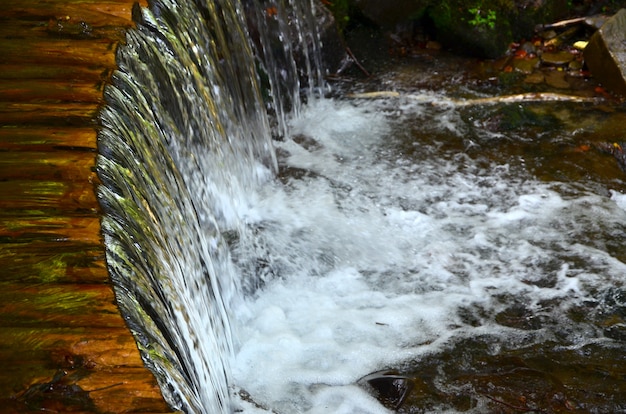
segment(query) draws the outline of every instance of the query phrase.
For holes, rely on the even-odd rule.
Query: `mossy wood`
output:
[[[153,375],[144,367],[135,343],[117,307],[104,262],[104,250],[100,234],[99,211],[94,191],[97,180],[95,172],[97,113],[103,102],[103,88],[115,66],[115,48],[124,38],[124,31],[131,26],[132,0],[91,1],[87,0],[5,0],[0,15],[0,46],[3,56],[0,65],[0,270],[0,359],[3,369],[0,379],[0,411],[12,413],[41,412],[92,412],[96,413],[171,412],[161,395]]]

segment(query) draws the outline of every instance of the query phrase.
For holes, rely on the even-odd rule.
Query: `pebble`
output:
[[[545,82],[550,86],[561,89],[569,89],[571,85],[567,82],[566,78],[566,73],[562,71],[548,71],[545,76]]]
[[[540,84],[544,82],[545,78],[545,77],[543,73],[538,71],[530,74],[524,80],[525,83],[534,84]]]
[[[568,63],[574,59],[574,56],[570,53],[566,51],[560,52],[546,52],[542,54],[542,61],[547,64],[558,65],[564,65]]]
[[[528,59],[514,59],[513,66],[516,71],[526,74],[529,74],[533,72],[535,68],[539,67],[539,58],[532,58]]]

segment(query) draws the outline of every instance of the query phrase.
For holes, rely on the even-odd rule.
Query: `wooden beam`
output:
[[[119,311],[106,270],[99,220],[99,210],[94,191],[98,181],[95,172],[97,112],[103,101],[103,88],[115,66],[115,49],[124,39],[124,31],[133,25],[130,19],[133,0],[5,0],[0,15],[0,49],[3,55],[0,65],[0,331],[0,411],[12,413],[43,412],[143,413],[172,412],[163,398],[152,373],[145,368],[134,340]]]

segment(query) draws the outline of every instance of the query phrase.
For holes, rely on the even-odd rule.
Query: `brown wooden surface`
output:
[[[134,341],[117,308],[106,270],[99,224],[99,211],[94,192],[97,179],[94,169],[96,150],[96,113],[102,102],[103,87],[115,66],[114,52],[130,22],[132,0],[3,0],[0,17],[0,368],[0,412],[92,412],[96,413],[171,412],[162,397],[153,376],[143,365]]]

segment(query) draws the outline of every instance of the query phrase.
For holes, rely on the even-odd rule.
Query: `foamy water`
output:
[[[398,149],[411,137],[401,126],[408,123],[462,138],[464,128],[454,108],[438,109],[434,115],[427,104],[323,101],[314,103],[291,125],[292,137],[277,145],[287,179],[270,182],[252,197],[250,208],[243,212],[255,241],[243,241],[237,259],[240,265],[255,262],[263,280],[258,289],[241,303],[233,318],[238,343],[233,370],[236,386],[248,392],[257,404],[280,413],[382,413],[388,411],[355,383],[369,373],[432,354],[456,339],[488,334],[510,340],[529,333],[495,323],[493,316],[505,307],[502,296],[521,301],[535,314],[557,323],[570,305],[585,300],[592,290],[624,277],[625,264],[610,255],[604,239],[615,228],[623,234],[626,217],[626,196],[610,188],[604,195],[562,183],[538,181],[518,163],[479,160],[464,154],[442,151],[440,141],[422,142],[410,156]],[[246,401],[239,402],[244,413],[267,412]],[[560,309],[544,310],[539,303],[556,299]],[[480,308],[471,324],[460,312]],[[551,330],[542,328],[533,334],[548,339]],[[572,341],[593,341],[597,338],[576,337]]]

